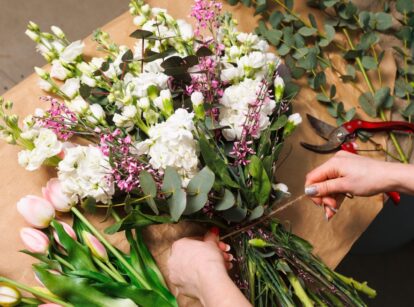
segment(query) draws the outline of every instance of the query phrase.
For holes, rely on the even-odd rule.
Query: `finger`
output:
[[[225,261],[230,262],[234,260],[234,256],[232,254],[228,253],[223,253],[223,257]]]
[[[338,177],[338,172],[336,171],[336,167],[334,163],[332,163],[332,159],[329,160],[313,170],[306,175],[305,187],[306,186],[311,185],[311,184],[320,182],[329,179]]]
[[[226,252],[230,251],[231,248],[230,245],[227,244],[221,241],[219,243],[218,241],[218,246],[220,249],[221,250],[224,252]]]
[[[312,185],[308,186],[305,187],[305,194],[309,196],[328,196],[334,194],[345,193],[349,192],[346,189],[344,184],[345,180],[344,178],[334,178],[336,179],[331,179],[327,180],[317,183],[313,183]]]
[[[204,239],[205,242],[212,242],[217,243],[219,242],[219,238],[218,234],[216,230],[210,230],[205,234]]]
[[[312,201],[315,205],[320,206],[322,205],[322,197],[310,197]]]
[[[233,264],[231,262],[227,262],[226,261],[225,266],[227,270],[231,270],[233,268]]]

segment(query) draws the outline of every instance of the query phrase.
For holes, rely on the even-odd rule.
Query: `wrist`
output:
[[[384,191],[388,192],[393,191],[406,193],[410,193],[410,194],[414,193],[414,166],[400,163],[395,163],[387,162],[388,167],[384,168],[384,180],[385,184]]]
[[[218,268],[211,268],[198,273],[198,277],[199,281],[198,286],[199,300],[202,302],[203,306],[210,306],[216,304],[212,304],[211,300],[215,298],[220,298],[225,297],[225,293],[229,286],[233,286],[233,282],[225,270],[222,270]]]

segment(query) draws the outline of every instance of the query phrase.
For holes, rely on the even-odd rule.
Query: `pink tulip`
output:
[[[94,256],[101,260],[105,262],[108,261],[108,255],[106,250],[102,243],[94,236],[88,232],[84,231],[83,230],[82,235],[84,242],[89,248]]]
[[[34,227],[39,228],[44,228],[48,227],[51,221],[55,215],[55,211],[53,207],[50,202],[38,196],[29,195],[19,200],[17,204],[17,209],[19,213],[23,216],[26,221]]]
[[[48,250],[50,242],[48,237],[41,231],[30,227],[25,227],[20,230],[20,236],[23,242],[28,250],[34,253],[46,254]]]
[[[64,212],[69,212],[73,204],[65,193],[63,193],[62,189],[61,184],[58,178],[53,178],[48,181],[46,187],[42,188],[43,197],[49,201],[54,207],[57,211]]]
[[[62,221],[56,221],[59,223],[63,226],[63,228],[67,234],[75,240],[77,240],[77,237],[75,232],[71,226],[66,223]],[[53,235],[56,242],[60,245],[62,245],[59,239],[58,235],[56,231],[53,231]]]
[[[37,306],[39,307],[62,307],[61,305],[53,303],[48,303],[46,304],[41,304]]]

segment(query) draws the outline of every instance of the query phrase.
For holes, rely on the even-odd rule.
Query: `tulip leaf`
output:
[[[156,215],[158,215],[159,211],[156,204],[154,200],[157,194],[157,187],[155,182],[151,174],[144,170],[140,172],[139,176],[141,189],[144,194],[146,198],[146,202]]]
[[[55,220],[51,222],[52,227],[56,230],[58,236],[61,244],[65,249],[68,254],[67,258],[70,263],[78,270],[82,270],[97,271],[90,254],[88,247],[85,246],[76,241],[71,237],[67,234],[62,225]]]
[[[220,211],[228,210],[229,209],[235,205],[235,198],[233,194],[230,190],[226,189],[224,190],[224,194],[220,201],[214,206],[215,210]]]
[[[62,269],[60,264],[58,261],[54,260],[48,258],[47,255],[39,253],[34,253],[27,250],[21,250],[19,251],[23,253],[29,255],[39,260],[47,265],[49,269],[51,269],[59,271]]]
[[[262,161],[255,155],[250,158],[249,173],[252,178],[252,190],[259,205],[262,205],[266,203],[269,197],[271,189],[271,184],[268,176],[263,166]]]

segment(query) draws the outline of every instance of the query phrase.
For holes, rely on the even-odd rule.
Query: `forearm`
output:
[[[410,194],[414,194],[414,165],[410,165],[398,163],[386,163],[385,171],[384,175],[385,187],[384,186],[385,191],[395,191]]]
[[[233,282],[228,275],[223,274],[219,277],[210,278],[209,276],[202,277],[203,283],[201,287],[201,295],[200,300],[205,307],[231,307],[235,306],[246,307],[251,306],[251,305],[242,293]]]

